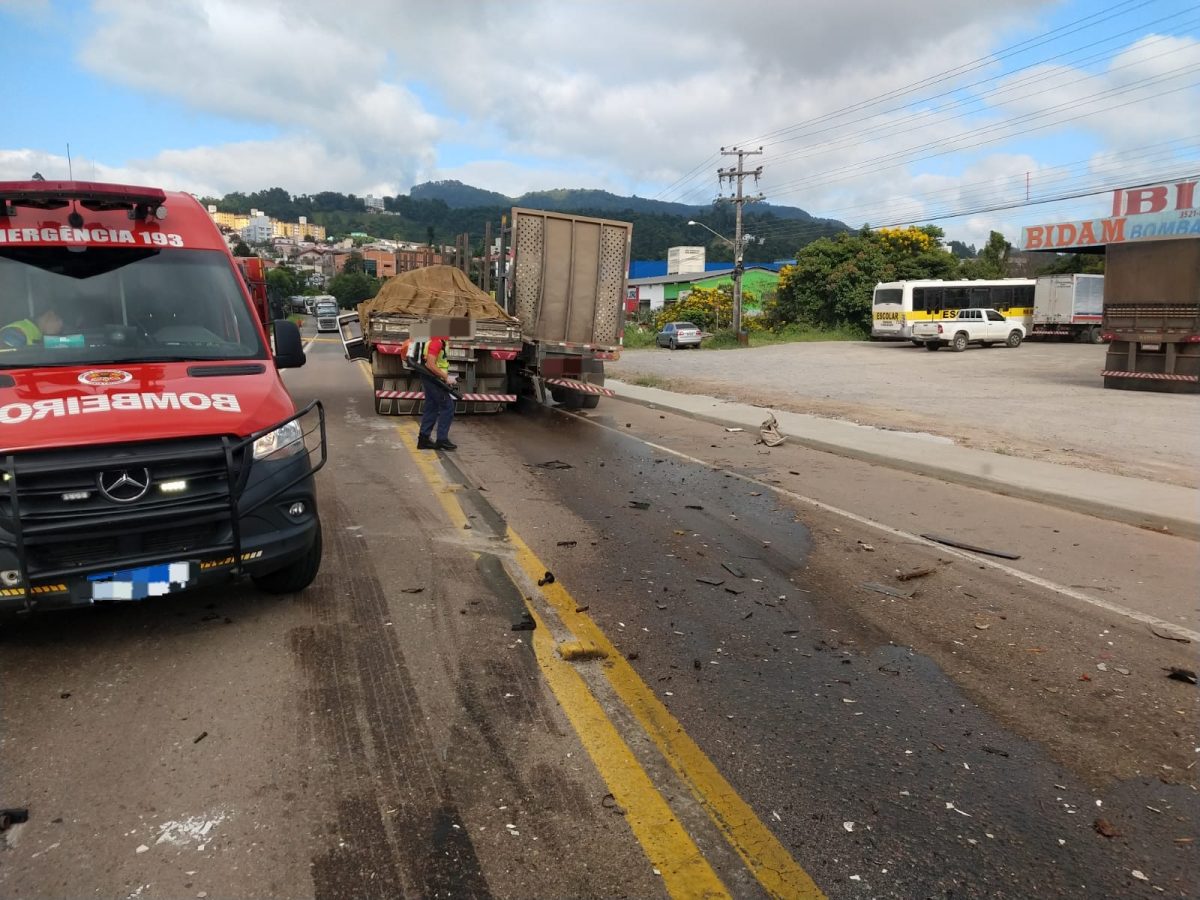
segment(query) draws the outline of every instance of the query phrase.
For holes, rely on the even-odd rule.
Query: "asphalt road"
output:
[[[316,585],[297,597],[267,598],[247,585],[38,619],[0,635],[0,805],[30,807],[30,821],[0,836],[0,895],[69,897],[477,897],[652,896],[1010,897],[1193,896],[1197,893],[1197,687],[1167,678],[1164,666],[1196,667],[1195,646],[1154,635],[1198,622],[1196,544],[789,446],[767,451],[746,434],[611,400],[587,417],[534,408],[455,423],[456,454],[416,452],[413,422],[374,416],[365,375],[325,341],[313,344],[308,365],[285,376],[298,400],[320,396],[329,416],[330,464],[318,476],[327,555]],[[931,530],[1020,554],[1013,563],[957,554],[914,537]]]

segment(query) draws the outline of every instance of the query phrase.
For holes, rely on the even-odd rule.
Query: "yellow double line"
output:
[[[651,690],[591,617],[582,612],[565,587],[558,581],[539,589],[563,625],[582,643],[590,642],[607,658],[603,671],[621,701],[768,895],[780,898],[824,898],[822,892]],[[544,620],[533,607],[528,609],[536,624],[531,640],[538,666],[616,802],[625,809],[627,822],[672,898],[719,898],[731,894],[668,804],[575,666],[561,658]],[[402,443],[454,527],[460,529],[469,522],[456,497],[458,485],[446,479],[433,454],[417,450],[414,424],[396,424]],[[535,583],[548,568],[511,527],[506,532],[523,579]]]

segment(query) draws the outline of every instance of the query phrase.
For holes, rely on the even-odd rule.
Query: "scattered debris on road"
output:
[[[533,618],[531,612],[525,611],[517,622],[513,623],[511,627],[511,631],[531,631],[536,629],[536,622]]]
[[[914,593],[910,591],[903,591],[881,584],[873,582],[861,584],[863,588],[894,597],[904,599],[912,599]]]
[[[612,811],[620,815],[626,815],[626,810],[616,802],[614,795],[610,793],[604,795],[601,802],[603,807]]]
[[[1198,681],[1196,671],[1184,668],[1171,666],[1164,669],[1168,672],[1167,678],[1195,685]]]
[[[7,830],[13,825],[22,824],[28,821],[29,815],[27,808],[7,808],[5,809],[0,809],[0,833]]]
[[[648,510],[651,506],[650,502],[641,500],[630,500],[628,503],[629,507],[641,510]]]
[[[536,584],[540,587],[555,583],[556,579],[552,572],[546,571],[542,579],[540,579]]]
[[[577,541],[573,540],[567,540],[563,541],[558,541],[556,546],[565,548],[574,547],[577,545]]]
[[[1007,751],[987,745],[983,745],[981,749],[985,752],[990,754],[997,755],[1007,758],[1011,755]]]
[[[1121,836],[1121,832],[1108,820],[1104,818],[1096,818],[1093,824],[1095,831],[1099,834],[1109,839]]]
[[[202,731],[197,737],[193,739],[193,744],[197,744],[204,740],[208,735],[208,731]]]
[[[739,595],[744,593],[744,589],[731,586],[726,586],[724,589],[726,592],[735,595]]]
[[[401,593],[410,594],[419,594],[424,591],[424,587],[422,586],[420,587],[401,588]]]
[[[726,427],[724,430],[729,433],[739,433],[744,431],[744,429],[740,427]]]
[[[739,578],[745,578],[745,572],[736,566],[730,563],[723,563],[720,565],[733,576]]]
[[[904,582],[934,574],[937,570],[933,567],[927,567],[897,574],[897,580]]]
[[[760,442],[769,447],[775,447],[780,445],[785,442],[786,438],[779,432],[776,418],[772,412],[768,419],[761,424],[760,429]]]
[[[527,467],[540,468],[554,470],[565,470],[574,468],[572,464],[567,463],[560,460],[555,459],[544,462],[535,464],[526,464]]]
[[[960,541],[956,539],[929,533],[919,535],[924,539],[959,549],[1011,560],[1021,559],[1020,555],[1010,553],[1005,551],[986,548]]]
[[[861,547],[863,551],[870,552],[874,552],[875,550],[874,546],[863,541],[861,539],[856,543]]]
[[[1148,625],[1150,632],[1155,636],[1163,639],[1170,640],[1182,643],[1192,643],[1189,638],[1173,633],[1165,633],[1157,628],[1153,625]]]
[[[569,662],[586,661],[607,658],[608,654],[593,642],[586,640],[564,642],[559,645],[559,653],[562,659]]]
[[[696,505],[686,505],[685,508],[692,510],[702,510],[705,508],[701,505]]]
[[[712,586],[719,586],[724,584],[724,579],[715,579],[707,577],[699,577],[695,580],[700,583]]]
[[[855,821],[843,821],[843,827],[846,832],[853,832],[855,828]]]

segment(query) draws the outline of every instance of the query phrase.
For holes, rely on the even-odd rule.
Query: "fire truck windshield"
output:
[[[224,254],[212,251],[100,248],[28,247],[0,249],[0,368],[109,364],[167,360],[264,359],[268,356],[234,272]]]

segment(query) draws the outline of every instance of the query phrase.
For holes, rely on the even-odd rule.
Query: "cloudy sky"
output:
[[[70,143],[76,177],[153,184],[211,195],[279,186],[295,194],[324,190],[395,195],[422,181],[451,178],[513,195],[537,188],[598,187],[626,194],[705,204],[717,196],[721,146],[763,147],[760,190],[771,200],[858,225],[937,221],[951,236],[979,244],[993,227],[1015,241],[1022,225],[1074,218],[1107,208],[1104,195],[1008,210],[1010,204],[1200,173],[1200,9],[1193,0],[925,0],[913,4],[884,0],[640,0],[359,0],[351,5],[320,0],[93,0],[1,0],[0,178],[67,178],[66,144]]]

